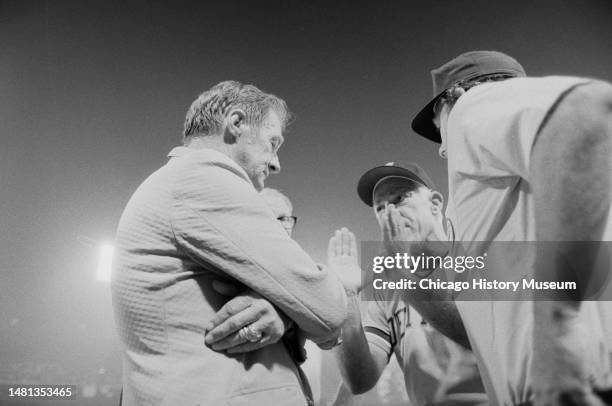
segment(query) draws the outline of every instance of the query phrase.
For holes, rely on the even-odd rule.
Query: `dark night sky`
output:
[[[446,193],[445,162],[438,158],[436,146],[410,133],[411,116],[431,97],[430,70],[465,50],[494,49],[507,52],[521,61],[530,75],[565,74],[612,79],[612,3],[608,1],[390,1],[386,2],[324,1],[127,2],[99,1],[0,1],[0,191],[0,286],[0,360],[12,356],[57,357],[67,352],[105,359],[112,350],[114,335],[107,285],[95,281],[97,247],[84,244],[84,236],[95,241],[111,241],[121,211],[134,189],[151,172],[164,163],[166,153],[180,141],[183,117],[190,103],[202,91],[221,80],[232,79],[255,84],[284,98],[296,117],[280,153],[282,173],[271,178],[267,185],[282,189],[292,198],[299,221],[295,236],[316,259],[322,262],[328,237],[336,228],[347,225],[363,240],[376,240],[378,231],[370,209],[360,203],[355,192],[356,180],[368,168],[392,160],[405,159],[419,162]]]

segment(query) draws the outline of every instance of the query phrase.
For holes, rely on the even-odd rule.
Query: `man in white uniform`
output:
[[[612,240],[612,218],[609,214],[611,182],[612,86],[604,82],[584,78],[566,77],[526,78],[522,66],[512,58],[499,52],[477,51],[463,54],[432,72],[435,98],[413,119],[412,128],[421,135],[440,144],[440,155],[448,160],[449,198],[447,214],[456,226],[456,239],[466,242],[515,241],[593,241]],[[488,394],[495,405],[512,405],[603,404],[593,390],[612,386],[610,325],[612,318],[607,302],[584,302],[578,297],[568,301],[456,302],[478,362]],[[546,280],[555,277],[555,270],[545,264],[564,266],[563,253],[545,257],[539,250],[533,258],[514,258],[501,270],[509,275],[523,275],[526,269],[533,269],[534,277]],[[582,276],[587,280],[593,276],[590,269],[583,267]],[[485,249],[483,243],[471,243],[470,249]]]

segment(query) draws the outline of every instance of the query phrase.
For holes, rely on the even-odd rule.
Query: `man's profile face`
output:
[[[447,139],[448,135],[447,128],[448,116],[450,112],[451,108],[449,104],[443,101],[442,101],[436,105],[434,109],[434,116],[432,121],[440,133],[441,139],[441,144],[439,149],[439,153],[440,157],[447,159]]]
[[[397,178],[389,178],[381,182],[375,189],[373,193],[373,208],[380,226],[382,227],[382,220],[387,214],[387,207],[394,206],[399,210],[406,234],[410,241],[426,241],[430,235],[434,232],[436,222],[440,220],[433,215],[432,207],[431,192],[427,187],[417,184],[407,179]]]
[[[236,160],[245,171],[253,183],[257,191],[263,189],[265,180],[270,173],[278,173],[280,170],[280,165],[277,153],[283,141],[281,121],[276,113],[271,111],[263,121],[259,127],[250,125],[244,125],[242,135],[238,138],[235,155]]]

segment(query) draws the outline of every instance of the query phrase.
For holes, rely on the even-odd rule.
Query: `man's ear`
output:
[[[438,213],[442,213],[443,208],[444,204],[444,199],[441,193],[437,192],[438,191],[433,190],[431,194],[430,200],[432,204],[432,213],[436,214]]]
[[[226,136],[229,135],[235,140],[241,136],[246,125],[245,123],[246,115],[242,109],[232,109],[229,113],[226,118]]]

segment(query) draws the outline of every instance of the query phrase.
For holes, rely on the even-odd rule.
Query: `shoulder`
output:
[[[258,193],[244,170],[233,160],[220,152],[209,149],[200,149],[187,152],[171,159],[168,165],[174,173],[174,189],[177,197],[183,198],[191,196],[222,196],[227,195],[238,201],[245,200],[252,200]]]
[[[453,109],[463,114],[473,109],[483,110],[491,112],[499,111],[499,114],[505,114],[511,111],[554,99],[567,90],[577,85],[591,82],[593,79],[569,76],[547,76],[543,77],[528,77],[508,79],[503,81],[483,83],[472,88],[459,99]]]
[[[236,162],[226,155],[216,150],[206,148],[198,149],[191,149],[184,147],[177,147],[171,151],[169,165],[174,166],[182,170],[189,171],[188,170],[214,173],[215,176],[222,175],[232,175],[241,177],[248,181],[247,173]]]
[[[479,150],[483,147],[488,150],[496,151],[513,143],[518,140],[526,141],[519,143],[529,150],[531,139],[550,110],[567,91],[581,84],[589,83],[592,79],[567,76],[549,76],[541,77],[514,78],[498,82],[485,83],[474,87],[459,99],[450,113],[448,126],[452,129],[453,137],[449,139],[449,143],[462,144],[472,152]]]

